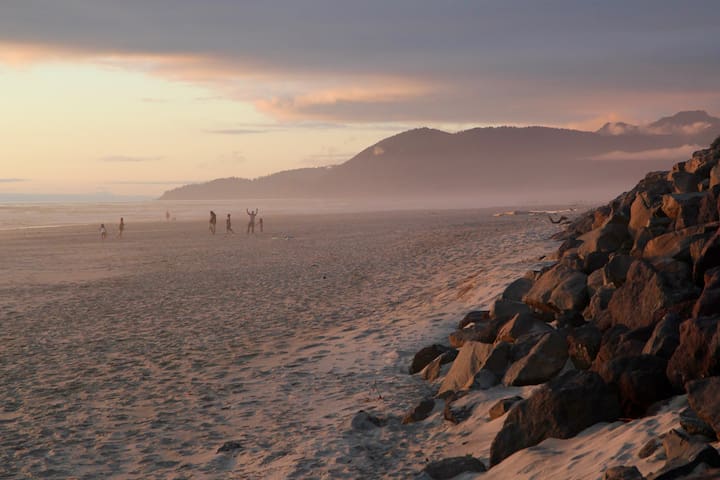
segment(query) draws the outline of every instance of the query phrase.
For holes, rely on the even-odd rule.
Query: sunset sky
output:
[[[708,1],[418,1],[347,1],[131,0],[3,0],[0,6],[0,193],[109,194],[155,196],[176,185],[228,176],[255,177],[282,170],[339,163],[386,136],[412,127],[429,126],[454,131],[475,126],[540,124],[595,129],[610,119],[643,123],[680,110],[701,109],[720,114],[720,35],[718,2]]]

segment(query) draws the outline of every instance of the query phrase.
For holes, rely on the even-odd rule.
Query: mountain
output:
[[[598,199],[618,189],[626,189],[650,170],[666,169],[681,157],[687,157],[692,149],[710,143],[720,132],[720,120],[702,111],[678,113],[644,126],[636,126],[624,123],[607,124],[595,132],[543,127],[499,127],[479,128],[453,133],[427,128],[413,129],[387,138],[365,149],[346,162],[337,166],[290,170],[255,179],[227,178],[200,184],[186,185],[167,192],[160,199],[171,200],[238,198],[343,198],[347,199],[438,198],[518,199],[522,201],[553,202]]]

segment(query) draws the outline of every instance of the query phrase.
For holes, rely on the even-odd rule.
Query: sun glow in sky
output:
[[[177,185],[231,176],[253,178],[282,170],[342,163],[386,136],[424,125],[451,131],[490,125],[543,125],[595,129],[607,121],[645,122],[683,109],[720,110],[720,44],[717,39],[716,6],[712,0],[691,0],[681,3],[663,0],[588,2],[553,0],[542,5],[532,0],[469,2],[414,0],[347,2],[316,0],[265,2],[159,0],[117,2],[113,0],[7,0],[0,4],[0,194],[106,194],[156,196]]]
[[[5,192],[51,193],[64,194],[105,192],[121,195],[157,195],[178,185],[228,176],[255,177],[286,169],[328,165],[347,160],[366,146],[391,133],[388,128],[295,122],[281,122],[258,111],[252,103],[233,99],[205,85],[173,80],[137,71],[97,64],[50,61],[0,69],[0,89],[3,93],[0,126],[4,139],[1,147],[3,184],[0,189]]]

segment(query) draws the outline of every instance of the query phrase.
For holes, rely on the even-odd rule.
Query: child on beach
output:
[[[121,217],[120,222],[118,228],[118,238],[122,238],[123,233],[125,226],[123,217]]]
[[[227,215],[226,224],[226,234],[234,234],[234,231],[232,230],[231,223],[231,214],[228,213]]]
[[[106,228],[104,224],[101,224],[100,228],[100,232],[101,240],[105,240],[107,236],[107,232]]]
[[[262,233],[263,231],[263,219],[261,216],[258,221],[259,225],[260,232]]]

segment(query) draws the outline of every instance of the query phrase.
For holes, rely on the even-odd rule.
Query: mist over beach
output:
[[[508,0],[479,2],[286,0],[270,3],[215,1],[6,0],[0,10],[0,479],[376,479],[651,480],[720,478],[720,69],[716,3],[709,0],[602,2]]]

